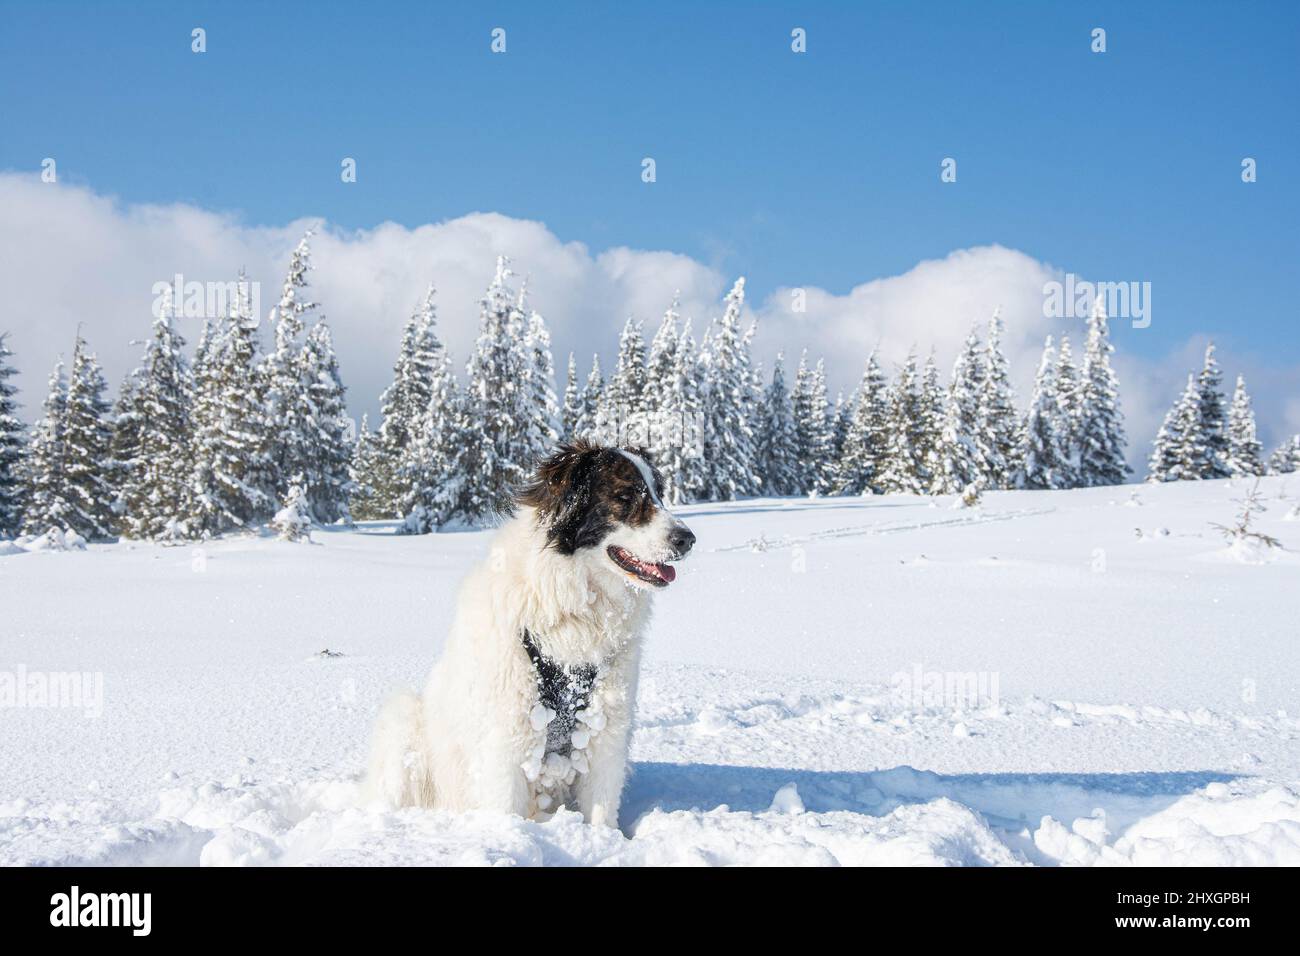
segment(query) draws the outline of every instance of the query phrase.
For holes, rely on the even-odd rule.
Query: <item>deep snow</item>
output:
[[[357,781],[376,710],[395,687],[422,683],[449,623],[457,580],[488,547],[484,532],[398,538],[386,524],[315,532],[313,545],[245,537],[180,548],[128,543],[63,552],[0,546],[0,676],[74,671],[103,674],[102,715],[71,707],[5,706],[0,682],[0,863],[842,863],[847,864],[1300,863],[1300,522],[1285,520],[1300,498],[1300,479],[1266,478],[1259,528],[1283,540],[1285,553],[1232,549],[1209,524],[1232,519],[1244,481],[987,495],[978,510],[912,497],[749,501],[678,509],[700,540],[675,583],[656,597],[620,832],[589,828],[570,812],[542,824],[485,813],[382,812],[357,806]],[[934,675],[969,684],[972,695],[934,699]]]

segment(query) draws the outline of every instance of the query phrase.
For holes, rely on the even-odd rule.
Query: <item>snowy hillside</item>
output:
[[[989,493],[976,510],[916,497],[758,500],[681,508],[700,541],[675,584],[657,597],[620,833],[587,827],[572,813],[541,824],[487,814],[370,811],[356,805],[357,781],[375,711],[394,687],[421,684],[449,623],[457,580],[488,546],[485,533],[395,537],[387,525],[315,533],[314,545],[235,537],[195,548],[120,543],[64,552],[0,550],[0,674],[102,671],[102,714],[30,706],[0,708],[0,863],[468,863],[1153,864],[1300,863],[1300,521],[1287,519],[1300,501],[1300,479],[1263,479],[1265,511],[1255,522],[1288,550],[1230,549],[1210,522],[1230,523],[1246,483],[1220,481],[1062,491]]]

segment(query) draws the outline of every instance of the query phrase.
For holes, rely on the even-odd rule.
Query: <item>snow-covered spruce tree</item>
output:
[[[293,542],[310,542],[311,529],[312,525],[311,506],[304,488],[303,476],[299,475],[291,478],[282,507],[274,516],[271,523],[281,539]]]
[[[138,465],[142,421],[135,398],[138,388],[137,371],[124,376],[111,412],[112,434],[107,475],[113,493],[112,509],[114,516],[114,530],[119,534],[125,534],[125,494],[134,470]]]
[[[380,507],[373,482],[379,466],[382,453],[378,435],[369,429],[368,416],[363,415],[357,440],[353,447],[349,473],[354,488],[350,506],[353,516],[357,520],[374,520],[389,517],[389,512]]]
[[[1270,456],[1268,463],[1268,473],[1273,475],[1284,474],[1290,474],[1300,470],[1300,434],[1296,434],[1278,446]]]
[[[1102,296],[1096,296],[1088,322],[1088,330],[1080,386],[1080,402],[1077,439],[1079,451],[1079,483],[1085,487],[1123,484],[1130,471],[1124,457],[1126,442],[1123,425],[1123,416],[1119,406],[1118,380],[1110,364],[1110,353],[1114,350],[1108,339],[1107,319]]]
[[[205,362],[210,371],[195,370],[195,393],[192,412],[193,442],[193,470],[190,487],[190,502],[186,509],[186,529],[192,537],[209,537],[236,529],[248,528],[273,516],[277,503],[267,490],[272,484],[270,426],[259,397],[257,368],[259,343],[257,319],[253,314],[246,276],[241,271],[236,287],[236,300],[227,321],[221,326],[220,337],[209,344]]]
[[[10,381],[17,371],[8,361],[14,353],[6,346],[6,334],[0,334],[0,539],[17,536],[20,527],[24,500],[24,485],[21,470],[26,445],[24,428],[17,416],[17,389]]]
[[[559,405],[555,393],[554,370],[550,335],[543,316],[535,310],[528,314],[524,345],[528,358],[528,385],[526,431],[526,460],[532,468],[551,452],[559,440],[556,424],[559,417]]]
[[[445,348],[441,348],[431,379],[428,405],[415,424],[411,439],[399,462],[400,485],[407,490],[398,504],[404,519],[402,530],[406,533],[426,533],[436,530],[451,518],[461,497],[461,463],[459,439],[463,425],[461,401],[450,358]],[[358,455],[363,454],[359,442]]]
[[[1251,401],[1243,376],[1238,376],[1228,416],[1228,467],[1232,476],[1258,476],[1264,473],[1262,458],[1262,446],[1257,436],[1256,423]]]
[[[671,304],[665,312],[660,325],[650,345],[645,369],[644,403],[645,410],[651,421],[656,420],[666,390],[673,377],[675,368],[675,355],[679,330],[679,299],[676,293]]]
[[[1013,484],[1020,488],[1045,490],[1066,488],[1071,476],[1061,433],[1060,403],[1056,388],[1056,352],[1052,337],[1048,336],[1045,342],[1026,419],[1023,427],[1017,475]]]
[[[833,424],[829,419],[823,363],[819,360],[816,366],[809,367],[806,350],[801,356],[792,401],[792,407],[795,430],[795,455],[798,467],[797,494],[824,493],[834,479],[834,463],[832,455],[833,435]]]
[[[590,438],[596,433],[599,411],[602,405],[605,385],[600,366],[599,355],[594,353],[591,369],[579,397],[580,411],[576,419],[573,438]]]
[[[926,413],[924,385],[917,380],[916,358],[914,350],[910,350],[887,394],[887,405],[883,430],[884,452],[876,485],[882,493],[925,494],[929,487],[929,475],[935,463],[927,461],[927,454],[937,455],[938,442],[926,432],[932,428],[937,430],[941,425],[941,420],[928,421]],[[937,401],[936,414],[941,415],[946,405],[941,390],[934,396]]]
[[[993,488],[1010,488],[1019,465],[1020,425],[1006,359],[1001,344],[1003,325],[999,310],[995,310],[988,323],[988,336],[984,351],[980,401],[981,418],[978,439],[986,474],[987,486]]]
[[[560,417],[561,423],[560,432],[564,441],[572,443],[578,436],[578,428],[582,414],[581,390],[577,378],[577,368],[574,353],[570,352],[568,361],[565,392],[562,400]]]
[[[858,397],[856,391],[846,398],[842,390],[838,390],[831,412],[832,432],[832,468],[833,476],[827,494],[840,494],[837,490],[841,479],[840,469],[854,411]]]
[[[154,319],[140,368],[135,373],[130,409],[139,430],[134,462],[122,493],[124,534],[134,539],[152,539],[175,534],[177,520],[183,518],[192,472],[190,452],[192,384],[190,370],[184,354],[184,339],[176,328],[171,289]]]
[[[381,422],[378,433],[382,454],[375,460],[368,482],[373,491],[370,508],[384,517],[402,517],[405,513],[403,500],[416,490],[400,478],[399,472],[419,419],[426,414],[431,398],[435,372],[442,360],[443,350],[436,331],[435,287],[431,284],[407,322],[393,369],[393,381],[380,397]]]
[[[48,382],[47,394],[42,406],[43,414],[33,428],[25,468],[27,483],[26,504],[21,529],[24,535],[41,535],[53,528],[67,528],[73,507],[68,497],[65,463],[65,429],[68,386],[61,358],[55,365]]]
[[[104,540],[112,537],[113,519],[113,494],[107,475],[112,430],[109,418],[110,406],[105,396],[107,386],[96,357],[90,352],[84,339],[78,334],[75,345],[64,418],[64,453],[63,460],[67,502],[72,507],[66,516],[66,527],[88,540]]]
[[[778,353],[773,366],[772,380],[766,390],[759,410],[757,430],[757,460],[764,495],[787,496],[797,494],[801,486],[799,462],[797,456],[797,438],[791,397],[785,383],[783,354]]]
[[[272,464],[274,497],[281,498],[290,478],[308,469],[310,454],[306,446],[308,440],[310,408],[300,355],[306,315],[317,307],[306,297],[307,273],[312,269],[309,241],[313,231],[308,230],[293,251],[279,300],[272,316],[275,329],[274,351],[267,355],[260,368],[270,433],[270,455]]]
[[[227,526],[214,495],[216,482],[213,477],[220,454],[220,435],[225,425],[221,400],[220,363],[224,347],[225,323],[209,316],[205,321],[192,361],[192,399],[189,411],[192,435],[190,445],[190,455],[193,468],[182,503],[182,513],[186,531],[191,537],[204,538],[221,533]]]
[[[1186,386],[1176,403],[1167,414],[1155,438],[1149,460],[1147,481],[1159,482],[1199,479],[1206,456],[1206,449],[1201,429],[1200,408],[1200,393],[1195,374],[1189,374]]]
[[[889,455],[890,421],[890,401],[888,385],[874,350],[868,357],[853,409],[839,462],[839,480],[835,493],[845,495],[879,494],[884,492],[884,477]]]
[[[628,317],[620,335],[616,369],[606,382],[597,418],[597,429],[603,441],[621,444],[633,439],[636,444],[641,443],[646,407],[646,353],[641,323]]]
[[[674,504],[695,500],[703,495],[708,483],[707,463],[704,457],[703,431],[704,427],[704,400],[700,364],[689,318],[677,333],[672,368],[668,379],[664,382],[656,419],[656,446],[652,451],[655,462],[664,478],[666,502]]]
[[[525,481],[533,468],[525,423],[530,420],[530,357],[524,346],[525,334],[524,323],[508,281],[511,275],[506,257],[499,256],[494,277],[480,305],[480,335],[468,362],[462,437],[464,483],[457,510],[470,522],[479,522],[509,509],[514,489]]]
[[[1224,478],[1230,476],[1226,401],[1222,389],[1222,374],[1215,356],[1215,347],[1212,342],[1207,345],[1203,367],[1197,379],[1199,398],[1200,437],[1204,447],[1203,457],[1198,467],[1199,477],[1206,479]]]
[[[700,497],[709,500],[732,500],[757,493],[760,485],[755,463],[753,415],[757,403],[756,386],[750,356],[750,345],[756,328],[752,323],[743,334],[740,327],[744,301],[744,280],[741,276],[727,295],[723,315],[710,330],[703,353],[705,381],[705,399],[703,421],[703,446],[708,481]]]
[[[314,520],[323,525],[351,520],[348,504],[352,489],[349,468],[351,455],[352,423],[346,413],[345,387],[342,383],[331,332],[324,318],[318,320],[307,335],[300,355],[301,375],[310,412],[305,422],[305,468],[302,475],[306,483],[304,490],[311,507]]]
[[[937,494],[962,494],[972,486],[978,491],[986,487],[987,473],[978,438],[982,417],[980,399],[983,389],[983,358],[976,333],[972,329],[954,363],[943,426],[940,434],[939,471],[933,478],[931,492]]]
[[[1069,337],[1062,335],[1057,352],[1057,363],[1054,377],[1058,404],[1056,420],[1057,430],[1066,465],[1062,478],[1067,488],[1079,486],[1079,456],[1081,442],[1082,388],[1079,370],[1074,362]]]
[[[931,485],[934,477],[940,470],[939,459],[940,441],[946,409],[946,397],[933,348],[926,361],[921,380],[919,426],[916,433],[913,457],[917,463],[918,493],[925,493]]]

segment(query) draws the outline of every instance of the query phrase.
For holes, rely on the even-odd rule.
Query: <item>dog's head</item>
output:
[[[561,554],[593,560],[597,567],[643,588],[664,588],[676,578],[670,562],[683,558],[691,550],[696,538],[687,526],[671,514],[662,503],[663,479],[643,451],[601,446],[582,440],[564,445],[541,463],[533,480],[519,496],[519,503],[535,508],[539,525],[545,531],[547,546]]]

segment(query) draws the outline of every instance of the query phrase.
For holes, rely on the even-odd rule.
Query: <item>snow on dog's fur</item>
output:
[[[662,479],[641,453],[580,442],[565,446],[541,464],[533,481],[518,495],[516,511],[494,539],[488,560],[470,574],[460,591],[456,616],[444,653],[434,667],[422,697],[409,693],[392,700],[378,720],[367,780],[367,796],[399,806],[424,806],[451,810],[490,809],[533,817],[567,803],[592,823],[616,826],[626,769],[626,752],[636,693],[640,648],[650,614],[651,591],[667,587],[676,576],[669,562],[686,556],[695,538],[661,503]],[[563,723],[564,747],[548,746],[547,729],[556,714],[540,704],[539,667],[596,675],[571,727]],[[526,633],[545,664],[535,663],[525,644]]]

